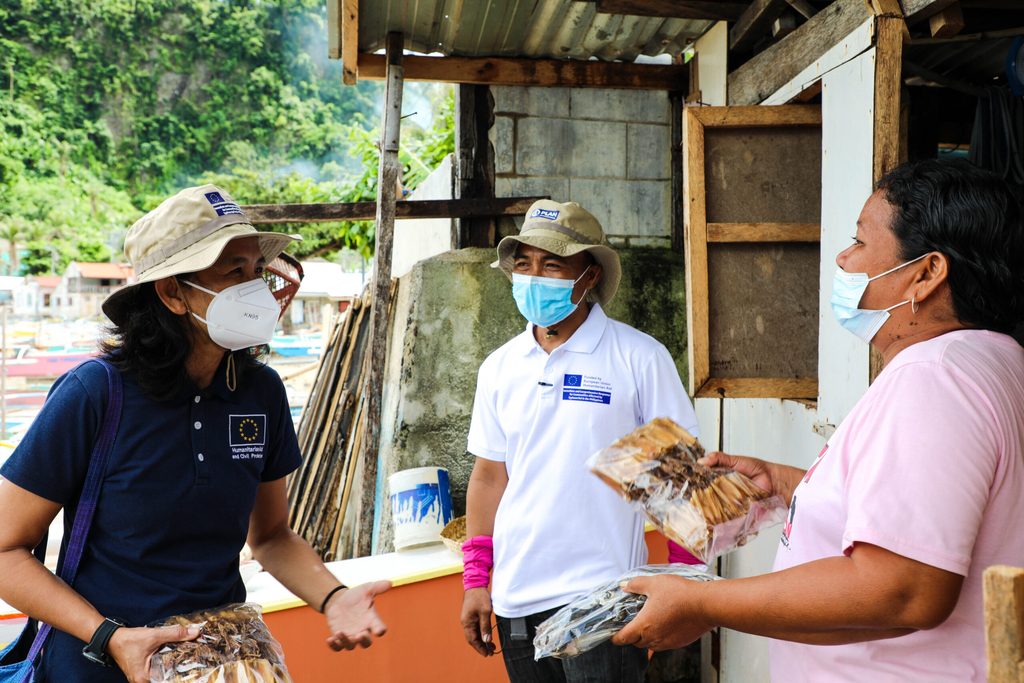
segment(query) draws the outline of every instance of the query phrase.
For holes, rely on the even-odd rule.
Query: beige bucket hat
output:
[[[619,286],[622,271],[618,254],[606,242],[602,227],[595,217],[575,202],[561,203],[550,200],[540,200],[531,205],[519,234],[503,238],[497,246],[498,260],[490,265],[502,269],[511,280],[514,257],[517,243],[526,244],[565,257],[588,251],[602,268],[603,275],[593,293],[602,307],[612,300]]]
[[[127,293],[137,285],[175,275],[200,271],[214,264],[229,241],[246,237],[258,237],[261,250],[268,263],[279,255],[290,242],[301,239],[298,235],[257,231],[230,195],[215,185],[209,184],[182,190],[139,219],[130,229],[125,240],[124,253],[135,271],[136,281],[110,295],[103,303],[102,310],[112,322],[120,326],[125,320]]]

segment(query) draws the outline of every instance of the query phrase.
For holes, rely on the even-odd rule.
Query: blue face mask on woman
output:
[[[540,327],[549,327],[562,321],[575,311],[580,302],[572,303],[573,286],[589,271],[589,267],[575,280],[522,275],[523,274],[512,273],[512,289],[513,297],[521,314],[530,322]]]
[[[834,315],[842,327],[864,341],[870,342],[890,316],[889,311],[911,302],[908,299],[882,310],[859,309],[858,306],[869,283],[924,258],[928,253],[906,262],[873,277],[869,277],[866,273],[847,273],[837,266],[834,276],[832,292],[830,302]]]

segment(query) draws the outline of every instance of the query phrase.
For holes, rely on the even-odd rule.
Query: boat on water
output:
[[[88,359],[96,356],[98,352],[95,346],[74,346],[52,347],[45,350],[40,350],[26,345],[13,348],[14,356],[6,359],[6,375],[10,377],[56,378]]]
[[[323,349],[323,339],[320,333],[299,335],[278,335],[273,338],[269,345],[272,352],[287,358],[311,358],[320,356]]]

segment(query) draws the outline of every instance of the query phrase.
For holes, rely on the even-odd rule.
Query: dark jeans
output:
[[[572,658],[560,659],[548,657],[534,662],[533,639],[538,625],[556,612],[559,607],[526,617],[527,638],[522,640],[511,640],[512,620],[500,616],[496,617],[499,640],[507,671],[511,683],[640,683],[644,681],[648,660],[647,650],[628,646],[616,646],[608,641],[589,651]]]

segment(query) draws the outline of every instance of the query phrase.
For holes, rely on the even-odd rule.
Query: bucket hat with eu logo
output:
[[[599,303],[605,306],[614,297],[621,279],[621,267],[618,255],[606,242],[603,230],[597,219],[576,202],[562,203],[549,200],[540,200],[531,205],[518,235],[507,236],[500,241],[497,248],[498,260],[490,265],[502,270],[511,279],[515,252],[517,243],[529,245],[563,257],[571,256],[585,251],[590,253],[602,268],[603,274],[593,293]]]
[[[130,228],[125,241],[124,253],[137,275],[134,282],[110,295],[102,305],[103,312],[117,325],[122,325],[126,319],[126,304],[131,297],[125,296],[133,287],[167,277],[200,271],[214,264],[230,240],[254,236],[258,238],[261,251],[268,263],[278,256],[288,244],[302,237],[280,233],[257,231],[238,205],[228,193],[213,184],[184,189],[166,200],[141,218]]]

